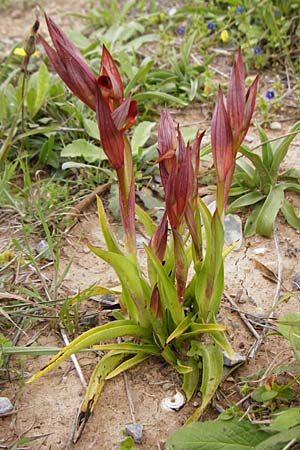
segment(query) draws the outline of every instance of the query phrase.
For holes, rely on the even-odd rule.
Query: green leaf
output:
[[[115,271],[122,285],[126,291],[125,295],[129,295],[135,306],[138,316],[133,316],[141,325],[145,327],[149,325],[148,312],[148,306],[150,303],[150,298],[151,294],[150,290],[150,286],[143,283],[136,263],[131,261],[129,257],[123,255],[100,249],[89,244],[88,246],[91,251],[109,264]],[[147,293],[145,290],[147,285]]]
[[[298,425],[298,426],[285,431],[283,431],[272,436],[262,442],[256,446],[255,445],[254,450],[268,450],[272,449],[276,450],[276,449],[280,450],[283,448],[284,444],[289,442],[293,440],[299,441],[300,437],[300,425]]]
[[[142,224],[144,226],[145,230],[149,236],[150,238],[153,235],[156,229],[156,225],[154,221],[151,218],[149,214],[145,211],[138,205],[136,203],[135,207],[135,211],[137,216],[139,220]]]
[[[268,192],[273,183],[273,180],[268,170],[264,165],[262,160],[258,154],[252,152],[247,146],[243,145],[242,144],[239,150],[239,151],[251,161],[255,168],[257,172],[259,178],[260,184],[261,189],[265,192]]]
[[[170,334],[166,341],[167,345],[168,344],[174,339],[177,338],[183,334],[189,327],[191,324],[192,318],[192,314],[188,314],[178,325],[174,331]]]
[[[92,162],[106,160],[106,156],[101,148],[90,143],[84,139],[78,139],[69,144],[65,146],[61,153],[61,157],[81,157],[89,163],[94,163]]]
[[[43,104],[48,90],[49,84],[49,73],[47,67],[44,63],[41,63],[37,76],[36,94],[35,99],[33,112],[32,117],[35,116],[38,111],[39,111]]]
[[[35,381],[53,369],[70,356],[82,349],[86,348],[99,342],[100,341],[108,340],[124,336],[129,336],[150,337],[151,331],[140,326],[136,325],[134,321],[126,320],[119,320],[96,327],[87,331],[75,339],[68,345],[50,360],[44,368],[30,378],[29,383]]]
[[[134,441],[132,437],[129,436],[121,442],[120,443],[120,450],[138,450],[134,445]]]
[[[201,386],[202,402],[200,406],[194,412],[189,418],[186,422],[186,424],[199,420],[200,417],[210,402],[214,395],[218,387],[222,380],[223,370],[223,358],[222,353],[219,347],[212,345],[203,345],[193,340],[193,344],[197,349],[198,354],[202,357],[202,379]]]
[[[182,307],[177,298],[177,292],[175,287],[165,271],[165,270],[161,263],[156,256],[148,246],[144,246],[145,250],[156,272],[158,279],[159,288],[163,309],[168,309],[170,313],[175,324],[178,325],[182,321],[184,312]]]
[[[270,435],[266,432],[261,430],[259,426],[251,423],[247,420],[239,420],[235,419],[230,421],[221,421],[221,420],[196,423],[187,426],[180,429],[171,435],[166,444],[166,450],[254,450],[255,446],[260,443]],[[273,449],[271,446],[268,450]]]
[[[195,336],[199,334],[205,333],[209,333],[225,331],[226,329],[227,328],[223,325],[214,323],[191,323],[189,327],[189,331],[185,332],[179,336],[175,336],[178,337],[182,336],[183,338],[187,338]],[[168,341],[170,338],[176,330],[169,336]]]
[[[280,317],[280,318],[277,324],[277,330],[279,334],[280,334],[288,340],[289,340],[292,346],[296,360],[300,361],[300,313],[288,313]]]
[[[93,346],[93,349],[98,350],[106,351],[107,350],[112,350],[117,351],[124,354],[135,353],[133,354],[140,353],[140,352],[145,353],[149,355],[153,355],[157,356],[161,354],[157,346],[152,344],[136,344],[129,342],[120,342],[122,343],[102,344],[98,344]]]
[[[94,369],[92,374],[86,391],[84,400],[79,415],[78,426],[83,422],[83,427],[86,422],[93,411],[95,407],[97,401],[100,395],[104,385],[106,376],[124,359],[124,355],[120,354],[115,355],[112,351],[102,357]]]
[[[300,121],[294,124],[287,134],[294,133],[296,134],[294,134],[281,139],[273,148],[273,161],[270,172],[272,179],[276,179],[278,175],[278,171],[281,163],[285,157],[288,151],[290,145],[293,140],[296,136],[298,134],[296,133],[300,131]]]
[[[146,77],[148,73],[152,67],[154,62],[155,61],[151,60],[146,63],[145,64],[145,59],[142,64],[137,71],[133,77],[126,86],[126,87],[124,91],[124,95],[127,96],[131,90],[135,85],[138,82],[144,82]]]
[[[248,237],[253,235],[256,233],[256,229],[257,221],[258,217],[263,206],[263,201],[255,206],[253,210],[248,217],[245,224],[244,231],[245,237]]]
[[[282,431],[287,430],[298,425],[300,425],[300,408],[294,407],[295,408],[290,408],[287,410],[276,413],[272,416],[272,422],[270,426],[268,427],[273,431]]]
[[[283,204],[284,196],[284,188],[280,185],[276,185],[278,186],[273,187],[269,194],[268,194],[267,198],[262,207],[257,218],[256,227],[256,232],[262,236],[270,237],[273,229],[273,225],[279,210]]]
[[[273,160],[273,152],[271,144],[267,135],[264,129],[263,129],[258,123],[256,127],[259,133],[261,143],[262,151],[262,160],[265,167],[269,170],[270,170]]]
[[[140,352],[128,360],[127,360],[122,363],[106,376],[106,380],[113,378],[123,372],[128,370],[133,367],[134,367],[148,358],[149,358],[149,354],[145,354],[141,352]]]
[[[148,91],[133,95],[133,99],[137,101],[138,103],[142,103],[144,100],[148,100],[148,99],[152,100],[156,99],[173,104],[175,104],[181,106],[185,106],[187,105],[186,101],[185,101],[178,97],[159,91]]]
[[[294,208],[292,204],[286,200],[284,200],[282,205],[281,210],[288,224],[294,228],[295,229],[299,229],[300,227],[300,217],[298,216],[297,215]]]
[[[4,361],[3,350],[6,347],[10,347],[12,344],[10,340],[4,336],[1,332],[0,335],[0,369],[2,366]]]
[[[88,134],[91,137],[96,140],[100,141],[100,135],[98,125],[96,121],[89,119],[83,119],[83,123],[85,130]]]
[[[227,209],[227,213],[229,213],[233,212],[238,209],[254,204],[265,198],[265,195],[260,192],[254,191],[243,195],[231,203]]]
[[[148,140],[151,135],[151,131],[156,124],[155,122],[145,121],[140,123],[139,123],[135,129],[132,137],[131,144],[133,155],[137,154],[139,148],[144,146],[144,145]]]
[[[186,396],[188,402],[191,399],[195,392],[197,388],[199,383],[200,374],[200,370],[197,360],[196,362],[194,358],[189,358],[188,363],[189,366],[192,367],[192,371],[188,372],[183,375],[183,383],[182,388]]]
[[[185,126],[187,127],[182,127],[180,130],[183,138],[185,142],[192,141],[193,141],[199,128],[196,126]]]
[[[111,252],[119,254],[123,254],[111,229],[109,225],[101,199],[97,195],[97,205],[99,221],[101,229],[106,245],[107,249]]]

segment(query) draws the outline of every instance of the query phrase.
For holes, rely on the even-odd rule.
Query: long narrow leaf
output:
[[[223,368],[223,359],[221,351],[217,346],[209,345],[210,346],[199,345],[199,349],[201,349],[201,354],[203,366],[202,373],[202,381],[201,388],[202,398],[202,402],[199,408],[198,407],[185,423],[185,425],[198,420],[210,402],[214,395],[218,387],[222,380]]]
[[[127,360],[122,363],[117,367],[108,375],[107,375],[105,379],[107,380],[113,378],[123,372],[126,371],[142,362],[148,358],[149,358],[149,354],[141,353],[139,353]]]
[[[78,416],[77,424],[77,428],[81,428],[80,429],[81,434],[89,418],[95,407],[97,401],[100,395],[104,385],[106,376],[124,359],[124,355],[120,354],[116,355],[112,352],[103,356],[95,368],[91,376],[88,387],[86,392],[84,401],[82,405],[81,410]]]
[[[175,286],[169,278],[164,268],[161,263],[148,246],[144,246],[145,250],[153,265],[156,271],[158,279],[159,289],[160,287],[161,300],[164,308],[168,309],[172,317],[175,324],[178,325],[182,321],[183,317],[183,309],[179,302],[177,298],[177,294]]]
[[[289,225],[296,229],[299,229],[300,227],[300,218],[296,213],[294,208],[292,204],[286,200],[284,200],[281,210],[285,218]]]
[[[283,204],[284,196],[284,188],[280,185],[276,185],[270,192],[266,200],[263,205],[257,218],[256,230],[260,235],[270,237],[272,233],[273,227],[274,222],[279,210]]]
[[[148,285],[148,292],[145,292],[146,284],[141,282],[141,277],[138,270],[137,265],[130,260],[125,256],[115,253],[105,251],[97,247],[95,247],[90,244],[88,246],[92,252],[108,263],[115,271],[122,285],[123,285],[133,301],[138,313],[138,318],[141,325],[146,327],[149,325],[148,310],[147,308],[150,303],[150,297],[151,295],[150,288]]]
[[[101,228],[106,245],[108,250],[111,252],[119,254],[123,254],[119,247],[119,246],[115,237],[111,231],[107,219],[101,199],[97,195],[97,201],[98,215]]]
[[[75,339],[48,362],[46,366],[37,373],[31,377],[28,383],[31,383],[47,373],[60,364],[71,355],[82,349],[86,348],[99,342],[125,336],[129,336],[150,337],[150,331],[136,324],[132,321],[126,320],[120,320],[99,326],[87,331]]]
[[[278,173],[279,167],[281,163],[285,157],[288,151],[289,147],[289,146],[298,133],[296,132],[300,132],[300,121],[294,124],[292,128],[288,131],[288,134],[292,133],[296,133],[295,134],[287,136],[277,143],[274,147],[273,154],[274,154],[273,159],[273,161],[270,172],[272,178],[278,177]]]

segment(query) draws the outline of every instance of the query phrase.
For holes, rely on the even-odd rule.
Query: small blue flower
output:
[[[279,17],[280,15],[280,11],[279,10],[275,10],[274,15],[276,16],[274,17]]]
[[[268,100],[270,100],[274,98],[275,96],[275,92],[272,90],[267,90],[265,95]]]
[[[210,21],[207,23],[208,30],[209,29],[210,30],[214,30],[215,26],[214,22]]]
[[[184,27],[183,25],[178,28],[178,33],[182,35],[185,33],[185,25]]]
[[[244,6],[240,6],[238,7],[237,7],[236,11],[238,14],[242,14],[244,11]]]
[[[254,47],[253,49],[253,53],[256,54],[260,54],[262,51],[263,50],[259,47]]]

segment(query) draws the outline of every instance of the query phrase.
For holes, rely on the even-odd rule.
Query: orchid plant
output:
[[[119,279],[122,289],[120,301],[124,315],[116,320],[94,328],[77,337],[67,346],[56,354],[43,369],[32,377],[30,382],[47,373],[71,355],[84,348],[91,347],[107,352],[94,369],[78,419],[78,427],[82,429],[93,411],[105,381],[153,356],[160,356],[174,367],[183,377],[182,389],[189,401],[198,387],[201,375],[202,404],[193,414],[189,421],[197,420],[213,396],[222,378],[223,366],[222,349],[233,357],[233,352],[225,334],[226,327],[217,322],[224,281],[223,259],[228,249],[224,250],[223,227],[222,222],[234,169],[236,153],[248,129],[253,112],[257,85],[257,78],[245,94],[244,85],[244,68],[240,50],[233,68],[227,100],[227,108],[220,88],[212,123],[212,145],[214,162],[217,174],[217,207],[213,215],[198,195],[199,155],[201,142],[204,132],[198,133],[192,143],[185,143],[179,128],[174,123],[168,110],[162,110],[158,128],[158,160],[162,185],[164,189],[166,208],[160,222],[157,226],[147,213],[135,204],[133,165],[130,144],[125,132],[136,120],[137,106],[130,96],[124,97],[124,89],[117,66],[107,49],[103,45],[99,76],[95,76],[79,52],[52,19],[46,15],[46,21],[54,49],[40,34],[39,38],[55,70],[74,94],[96,112],[102,146],[112,167],[116,172],[119,183],[119,198],[121,217],[124,230],[124,247],[120,245],[111,231],[101,200],[97,200],[100,223],[107,250],[89,245],[90,250],[113,267]],[[149,244],[144,247],[148,265],[148,275],[144,274],[139,265],[136,254],[135,214],[150,237]],[[98,293],[114,292],[104,287],[96,286]],[[104,343],[106,341],[124,337],[116,343]]]

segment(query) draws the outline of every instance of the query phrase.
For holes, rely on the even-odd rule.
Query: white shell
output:
[[[170,397],[165,397],[161,402],[161,408],[166,411],[177,411],[184,405],[186,401],[185,397],[181,392],[177,391],[175,392],[177,393]]]

